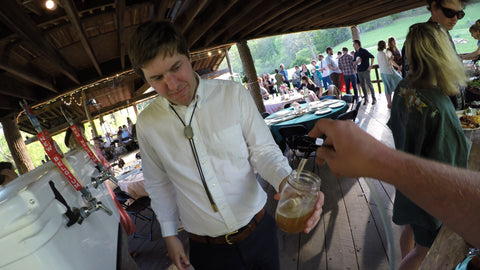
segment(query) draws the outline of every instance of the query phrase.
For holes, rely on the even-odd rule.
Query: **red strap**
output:
[[[130,235],[137,231],[135,223],[132,220],[130,216],[121,205],[114,195],[114,193],[108,184],[105,184],[105,185],[109,192],[114,202],[118,212],[119,212],[120,218],[120,222],[124,228],[128,236],[129,235]]]
[[[94,164],[98,164],[99,162],[99,161],[93,152],[88,145],[80,131],[76,125],[71,125],[70,127],[72,131],[72,132],[77,140],[82,146],[94,163]]]
[[[38,139],[43,146],[46,152],[49,157],[57,166],[73,187],[78,191],[82,189],[82,185],[75,177],[67,167],[64,163],[62,159],[63,158],[63,154],[59,149],[57,150],[53,141],[48,131],[45,129],[41,132],[36,135]]]

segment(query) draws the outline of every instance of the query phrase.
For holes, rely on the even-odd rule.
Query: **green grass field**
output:
[[[396,38],[398,48],[402,47],[409,28],[413,24],[427,21],[430,16],[428,12],[427,14],[406,18],[398,19],[391,24],[381,28],[366,32],[360,34],[363,47],[368,50],[374,55],[376,55],[377,49],[377,42],[382,39],[387,41],[388,37],[393,36]],[[457,25],[450,32],[451,35],[455,42],[461,40],[465,40],[465,43],[456,43],[456,48],[459,54],[474,51],[477,47],[477,41],[470,36],[469,28],[476,20],[480,19],[480,2],[468,4],[465,10],[466,15],[463,19],[458,21]],[[352,41],[347,41],[335,46],[334,51],[341,50],[342,47],[346,47],[353,51]]]

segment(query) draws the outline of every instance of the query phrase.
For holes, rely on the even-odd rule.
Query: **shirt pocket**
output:
[[[234,157],[237,158],[248,158],[248,150],[242,131],[240,124],[236,124],[229,127],[218,131],[212,134],[211,138],[213,143],[214,151],[219,154],[219,157],[224,158]]]

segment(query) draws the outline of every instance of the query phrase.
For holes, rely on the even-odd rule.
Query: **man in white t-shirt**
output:
[[[322,54],[320,54],[317,56],[319,61],[318,65],[322,74],[321,73],[322,77],[323,85],[327,90],[328,86],[333,84],[331,79],[329,75],[330,75],[330,71],[327,64],[324,59],[324,55]]]
[[[341,79],[340,75],[341,71],[339,68],[337,63],[333,57],[333,48],[328,46],[326,50],[327,56],[325,60],[330,71],[330,75],[329,73],[330,78],[334,85],[338,87],[339,89],[341,86]]]

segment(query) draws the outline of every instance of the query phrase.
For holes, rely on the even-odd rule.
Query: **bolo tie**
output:
[[[210,203],[214,211],[214,212],[218,212],[218,209],[208,188],[206,182],[201,165],[199,159],[195,144],[193,139],[194,135],[193,128],[192,130],[191,124],[195,112],[197,107],[198,99],[195,103],[188,125],[185,124],[185,123],[170,103],[169,105],[170,107],[174,112],[183,125],[184,127],[184,136],[188,139],[199,173],[203,186],[205,190]]]

